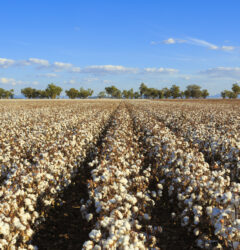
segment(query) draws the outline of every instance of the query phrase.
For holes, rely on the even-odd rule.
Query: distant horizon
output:
[[[13,0],[0,3],[2,11],[0,18],[1,23],[0,58],[0,88],[9,89],[14,87],[16,95],[20,95],[21,89],[27,87],[42,89],[52,82],[62,87],[64,91],[71,88],[81,87],[94,89],[94,95],[96,95],[107,86],[114,85],[121,90],[132,88],[136,91],[142,82],[153,88],[171,87],[174,83],[184,90],[187,85],[194,84],[200,85],[204,89],[208,89],[211,97],[217,95],[226,89],[231,89],[232,84],[240,81],[240,36],[238,30],[240,21],[236,17],[240,8],[240,2],[234,1],[227,2],[209,1],[194,2],[187,0],[180,1],[174,0],[166,2],[150,0],[151,1],[123,0],[118,2],[106,0],[100,1],[80,1],[72,0],[66,1],[46,0],[34,2]]]

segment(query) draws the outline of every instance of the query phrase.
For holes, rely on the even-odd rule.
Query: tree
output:
[[[185,95],[184,91],[180,91],[179,97],[182,99],[183,99]]]
[[[105,87],[106,93],[112,97],[113,98],[121,98],[122,94],[121,96],[121,91],[118,89],[113,85],[109,87]]]
[[[203,89],[202,92],[202,96],[205,100],[208,95],[209,97],[209,93],[207,89]]]
[[[127,99],[130,99],[128,98],[133,99],[134,97],[134,92],[132,87],[130,90],[123,90],[122,92],[122,96]]]
[[[170,87],[171,96],[175,99],[179,97],[180,95],[180,87],[176,85],[172,85],[171,89]]]
[[[162,90],[158,90],[158,97],[159,99],[163,99],[164,97],[164,91]]]
[[[58,86],[56,86],[56,85],[52,83],[48,85],[45,91],[46,91],[47,97],[53,99],[55,99],[58,95],[59,97],[62,91],[62,88]]]
[[[153,88],[148,88],[147,91],[147,95],[151,98],[156,99],[154,98],[158,97],[158,93],[159,94],[157,89]]]
[[[233,83],[232,90],[237,96],[240,94],[240,87],[236,82],[234,85]]]
[[[104,98],[106,97],[106,92],[105,91],[101,91],[100,93],[99,91],[98,98],[101,98],[99,99]]]
[[[5,90],[2,88],[0,88],[0,99],[4,98],[5,94]]]
[[[34,91],[36,91],[32,88],[30,87],[26,87],[28,88],[21,89],[21,93],[27,98],[33,98],[34,96]]]
[[[123,90],[122,92],[122,96],[127,99],[129,98],[129,92],[127,90]]]
[[[190,93],[190,97],[195,98],[200,98],[202,94],[201,89],[201,87],[195,84],[191,85],[188,85],[187,88],[188,93]]]
[[[77,89],[73,88],[70,89],[65,91],[66,95],[71,99],[74,99],[78,97],[79,93],[79,91]]]
[[[134,97],[135,99],[139,99],[141,97],[140,93],[136,91],[135,93],[134,91]]]
[[[162,89],[163,93],[165,99],[166,97],[166,99],[170,97],[171,96],[171,92],[168,88],[164,88]]]
[[[85,90],[85,89],[81,87],[79,92],[78,93],[78,97],[81,98],[85,99],[93,94],[94,91],[91,89],[90,88]]]
[[[227,93],[226,94],[229,99],[236,99],[238,95],[236,95],[238,94],[232,91],[227,91]]]
[[[185,98],[188,99],[190,98],[191,94],[189,90],[185,90],[184,93]]]
[[[221,92],[221,95],[224,100],[227,96],[227,90],[225,90]]]
[[[139,88],[140,94],[142,98],[142,96],[146,97],[147,95],[148,87],[143,83],[142,82]]]
[[[6,90],[2,88],[0,88],[0,99],[4,99],[2,98],[9,99],[9,98],[13,99],[14,94],[14,90],[13,89],[9,90]]]

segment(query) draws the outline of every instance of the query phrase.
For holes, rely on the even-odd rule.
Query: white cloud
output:
[[[71,72],[76,72],[77,73],[81,72],[81,68],[79,67],[72,67],[71,70]]]
[[[100,79],[96,77],[90,77],[88,78],[84,78],[83,81],[86,82],[92,82],[97,81]]]
[[[31,64],[33,65],[34,64],[45,67],[49,67],[50,66],[50,62],[49,64],[48,60],[35,58],[29,58],[27,61]]]
[[[163,41],[164,44],[174,44],[178,42],[174,39],[173,38],[169,38],[169,39]]]
[[[200,72],[202,74],[207,75],[211,77],[227,77],[229,78],[240,77],[240,67],[217,67],[215,68],[211,68],[204,71]]]
[[[190,80],[192,78],[189,76],[181,76],[180,78],[184,80]]]
[[[54,70],[57,72],[64,70],[68,70],[72,68],[74,66],[70,63],[56,62],[54,62],[52,66],[53,66]]]
[[[21,84],[24,82],[22,81],[18,81],[12,78],[7,78],[4,77],[0,78],[0,83],[2,84],[15,86],[17,84]]]
[[[222,46],[221,49],[227,51],[231,51],[235,49],[235,47],[233,46]]]
[[[194,45],[206,47],[212,50],[218,50],[219,48],[219,47],[213,44],[206,41],[194,38],[189,38],[190,39],[186,40],[186,43],[189,43]]]
[[[11,59],[1,58],[0,59],[0,68],[7,68],[11,66],[15,63],[15,61]]]
[[[85,73],[100,74],[108,73],[112,74],[121,73],[136,73],[137,71],[137,69],[135,68],[130,68],[122,66],[116,65],[91,65],[93,66],[89,66],[82,69],[81,72]]]
[[[44,74],[39,74],[36,76],[41,77],[45,77],[50,78],[57,77],[57,74],[53,73],[46,73]]]
[[[170,74],[177,73],[178,71],[177,69],[167,68],[159,67],[161,68],[144,68],[144,72],[149,73],[155,73]]]
[[[205,47],[212,50],[216,50],[231,51],[235,49],[235,47],[233,46],[228,46],[222,45],[224,46],[218,46],[207,41],[199,39],[193,38],[189,38],[182,40],[184,39],[173,38],[169,38],[167,39],[162,41],[161,43],[168,44],[173,44],[180,43],[191,44],[193,45]],[[154,45],[159,44],[159,42],[152,41],[151,44]]]

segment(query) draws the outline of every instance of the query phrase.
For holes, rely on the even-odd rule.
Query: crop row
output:
[[[206,107],[202,105],[186,107],[181,105],[175,106],[173,104],[165,105],[156,104],[158,105],[147,105],[141,105],[142,110],[153,115],[166,126],[189,142],[192,147],[197,146],[199,150],[203,153],[206,161],[211,164],[212,170],[221,170],[224,168],[230,170],[229,175],[232,181],[240,182],[240,132],[239,107],[234,109],[228,106],[215,107],[210,105]]]
[[[118,111],[115,116],[110,127],[107,132],[100,147],[97,157],[89,164],[91,168],[91,179],[88,184],[89,192],[89,200],[85,201],[81,207],[81,211],[83,215],[88,222],[94,220],[92,231],[89,234],[89,240],[84,243],[83,248],[86,249],[144,249],[155,246],[156,242],[156,234],[159,233],[159,228],[155,227],[154,232],[146,234],[148,228],[153,228],[149,223],[151,218],[150,211],[155,202],[149,197],[148,186],[149,169],[141,172],[144,157],[139,150],[138,137],[134,134],[132,121],[127,110],[122,106]]]
[[[79,165],[85,158],[87,149],[96,142],[97,138],[108,119],[114,108],[116,108],[116,103],[108,106],[80,108],[75,105],[70,105],[60,110],[56,107],[50,108],[23,110],[21,116],[13,111],[11,117],[1,128],[2,132],[1,145],[0,157],[2,182],[0,189],[0,233],[1,237],[0,242],[0,248],[4,249],[8,247],[12,249],[32,249],[35,247],[31,245],[31,238],[34,232],[34,228],[44,220],[44,211],[53,204],[57,193],[70,184],[72,178],[78,170]]]
[[[155,163],[152,169],[152,176],[157,177],[164,188],[168,190],[169,200],[175,204],[176,210],[172,217],[179,217],[183,226],[194,232],[198,239],[197,243],[199,247],[213,248],[213,244],[218,244],[227,247],[232,247],[237,248],[240,240],[240,221],[238,218],[239,200],[240,184],[231,181],[225,169],[214,171],[205,160],[203,154],[199,151],[197,147],[192,147],[184,138],[179,135],[177,136],[168,128],[163,123],[156,120],[154,116],[145,112],[138,106],[131,105],[130,109],[136,125],[140,131],[144,131],[144,137],[146,148],[150,158],[154,159]]]

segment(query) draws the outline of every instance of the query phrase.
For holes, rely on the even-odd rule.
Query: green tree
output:
[[[221,96],[224,100],[227,96],[227,90],[225,90],[221,92]]]
[[[202,92],[202,96],[205,100],[208,95],[209,97],[209,93],[207,89],[203,89]]]
[[[92,95],[94,91],[91,89],[90,88],[85,90],[85,89],[81,87],[79,92],[78,93],[78,97],[84,99],[85,99]]]
[[[238,94],[232,91],[228,91],[227,90],[226,95],[229,99],[236,99],[238,95],[236,95]]]
[[[3,99],[5,95],[5,90],[2,88],[0,88],[0,99]]]
[[[62,88],[58,86],[56,86],[56,85],[52,83],[48,85],[45,91],[46,91],[46,94],[48,98],[55,99],[58,95],[59,97],[62,91]]]
[[[101,91],[100,93],[99,91],[98,98],[102,99],[100,98],[106,98],[106,92],[105,91]]]
[[[165,98],[167,99],[168,98],[171,96],[171,91],[167,88],[166,87],[162,89],[164,97]]]
[[[190,94],[190,97],[195,98],[200,98],[202,96],[201,87],[195,84],[191,85],[189,85],[188,84],[187,89]]]
[[[163,99],[164,97],[164,91],[162,90],[158,90],[158,97],[159,99]]]
[[[148,98],[149,97],[154,99],[158,97],[158,93],[159,94],[157,89],[153,88],[148,88],[147,91]]]
[[[184,91],[180,91],[179,97],[182,99],[183,99],[185,95]]]
[[[240,85],[239,87],[238,83],[234,83],[236,84],[233,84],[232,89],[233,92],[238,96],[240,93]]]
[[[190,98],[191,94],[189,90],[185,90],[184,93],[185,98],[188,99]]]
[[[127,90],[123,90],[122,92],[122,96],[126,99],[130,98],[129,97],[129,92]]]
[[[113,98],[121,98],[122,95],[120,90],[118,89],[113,85],[109,87],[105,87],[106,93]]]
[[[170,87],[171,96],[175,99],[179,97],[180,93],[180,87],[176,85],[172,85],[171,89]]]
[[[139,92],[137,91],[135,92],[134,93],[134,99],[139,99],[141,96]]]
[[[146,97],[148,93],[147,94],[148,88],[144,83],[141,83],[140,88],[139,86],[139,91],[142,98],[142,96]]]
[[[21,89],[21,93],[27,98],[33,98],[34,96],[34,91],[36,91],[32,88],[30,87],[26,87],[28,88]]]
[[[122,95],[124,98],[129,99],[129,98],[132,99],[134,98],[134,92],[132,88],[129,90],[124,90],[122,91]]]
[[[78,90],[74,88],[70,88],[70,89],[65,91],[66,94],[70,99],[74,99],[78,97],[79,93],[79,91]]]

